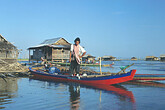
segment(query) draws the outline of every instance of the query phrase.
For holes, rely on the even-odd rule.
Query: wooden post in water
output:
[[[29,50],[29,64],[31,59],[30,52],[30,48]]]
[[[53,50],[55,49],[52,48],[51,60],[53,63]]]
[[[101,65],[101,56],[100,59],[100,73],[102,76]]]
[[[101,103],[101,95],[102,91],[100,89],[100,95],[99,100]]]

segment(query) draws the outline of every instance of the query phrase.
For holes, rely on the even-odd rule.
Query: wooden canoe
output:
[[[108,85],[120,83],[128,81],[133,80],[133,78],[136,72],[136,70],[132,70],[128,72],[124,73],[116,74],[100,75],[84,76],[78,76],[80,77],[75,76],[65,75],[59,73],[57,74],[51,74],[47,72],[37,70],[30,68],[29,69],[29,70],[33,76],[34,77],[39,78],[37,79],[52,80],[58,80],[66,82],[74,82],[84,84],[97,84]]]

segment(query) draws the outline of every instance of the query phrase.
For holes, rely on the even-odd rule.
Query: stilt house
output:
[[[82,61],[87,62],[85,63],[90,62],[96,61],[95,60],[96,57],[89,54],[88,55],[84,55],[82,59]]]
[[[116,57],[110,56],[104,56],[100,58],[104,61],[116,61]]]
[[[160,55],[160,61],[165,61],[165,54],[161,54],[163,55]]]
[[[136,57],[132,57],[131,59],[132,61],[136,61],[138,59]]]
[[[146,56],[146,61],[158,61],[160,59],[158,57],[152,56]]]
[[[29,61],[31,60],[36,61],[40,61],[41,59],[41,57],[47,60],[48,61],[56,61],[63,62],[69,60],[70,50],[71,43],[68,42],[68,41],[61,37],[58,38],[48,39],[44,41],[40,44],[36,46],[30,47],[28,48],[29,52]]]
[[[1,34],[0,36],[0,64],[5,63],[5,62],[8,63],[12,63],[17,61],[18,55],[18,49],[15,47],[17,46],[15,46],[4,38]]]

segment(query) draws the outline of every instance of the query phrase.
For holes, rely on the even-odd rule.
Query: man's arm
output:
[[[81,58],[87,53],[85,52],[82,54],[83,55],[78,57]]]
[[[83,54],[80,56],[78,57],[81,58],[86,54],[86,53],[85,49],[81,46],[80,47],[80,48]]]
[[[69,62],[71,62],[71,50],[70,53]]]

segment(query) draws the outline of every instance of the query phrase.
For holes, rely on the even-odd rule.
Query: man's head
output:
[[[77,37],[74,41],[76,45],[80,44],[80,38]]]

